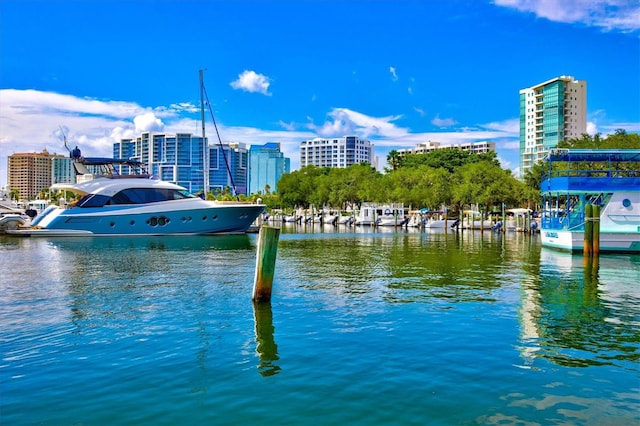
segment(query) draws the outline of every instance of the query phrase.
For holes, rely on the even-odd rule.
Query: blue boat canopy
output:
[[[640,162],[640,150],[632,149],[603,150],[597,149],[552,149],[544,160],[548,162]]]

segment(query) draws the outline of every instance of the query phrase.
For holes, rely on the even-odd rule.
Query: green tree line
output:
[[[277,184],[277,193],[266,190],[264,194],[254,194],[245,198],[255,200],[259,197],[270,209],[308,208],[313,205],[317,208],[325,206],[337,209],[344,209],[349,205],[359,205],[364,202],[387,203],[402,203],[407,207],[439,210],[444,206],[453,211],[459,211],[472,204],[480,204],[484,210],[500,209],[503,203],[508,207],[535,207],[539,200],[539,191],[543,168],[542,162],[533,166],[521,180],[512,175],[511,170],[501,168],[495,152],[476,154],[456,149],[440,149],[425,154],[399,155],[397,151],[391,151],[387,157],[389,167],[382,174],[366,162],[344,168],[324,168],[308,166],[284,175]],[[579,138],[562,141],[557,147],[562,148],[599,149],[640,149],[640,135],[618,130],[614,134],[603,138],[599,133],[593,136],[586,134]]]
[[[514,205],[537,201],[537,195],[527,191],[525,184],[514,177],[509,170],[501,169],[495,153],[477,154],[452,149],[435,151],[427,154],[408,156],[397,162],[395,169],[380,173],[368,163],[361,163],[345,168],[324,168],[309,166],[282,176],[277,186],[278,193],[261,196],[269,208],[291,209],[296,207],[308,208],[312,205],[318,208],[325,206],[337,209],[358,205],[364,202],[389,203],[402,203],[407,207],[439,210],[444,206],[455,211],[463,209],[465,205],[480,203],[486,209],[503,204]],[[390,152],[390,163],[394,153]]]

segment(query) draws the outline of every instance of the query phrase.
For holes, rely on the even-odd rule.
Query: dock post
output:
[[[268,302],[271,300],[272,286],[275,269],[275,265],[280,228],[266,226],[262,226],[259,233],[254,284],[252,298],[253,302]]]
[[[599,249],[600,227],[600,206],[595,204],[592,207],[592,252],[594,256],[599,256]]]
[[[589,256],[592,254],[593,246],[593,220],[592,222],[593,214],[592,204],[585,204],[584,231],[584,241],[583,252],[584,256]]]

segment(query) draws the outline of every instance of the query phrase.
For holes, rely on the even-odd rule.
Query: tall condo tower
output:
[[[556,147],[560,141],[573,138],[580,138],[586,131],[586,81],[579,81],[570,76],[561,76],[520,91],[520,172],[521,177],[535,164],[544,158],[548,151]]]

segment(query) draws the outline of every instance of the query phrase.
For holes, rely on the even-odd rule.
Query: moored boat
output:
[[[24,210],[20,209],[17,204],[4,200],[0,200],[0,234],[4,234],[8,230],[16,229],[20,227],[25,227],[30,225],[31,217],[26,214]]]
[[[541,184],[541,191],[543,206],[541,222],[541,244],[545,246],[571,251],[583,250],[584,244],[586,213],[586,206],[590,204],[600,206],[599,227],[599,250],[607,252],[640,252],[640,150],[577,150],[555,149],[550,152],[545,161],[545,170]]]
[[[140,166],[139,162],[123,159],[94,159],[77,157],[74,162],[77,170],[85,172],[88,166],[108,171],[103,174],[83,173],[77,184],[54,184],[51,189],[76,193],[76,201],[58,206],[52,205],[36,216],[29,226],[6,230],[6,234],[28,236],[82,236],[123,235],[192,235],[246,232],[254,221],[265,210],[265,205],[237,202],[207,201],[188,192],[185,188],[172,183],[150,178],[146,173],[118,174],[118,169],[134,170]]]
[[[476,210],[464,210],[461,221],[461,225],[464,229],[479,230],[483,229],[487,230],[491,229],[493,225],[493,221],[489,218],[485,218],[481,212]]]

